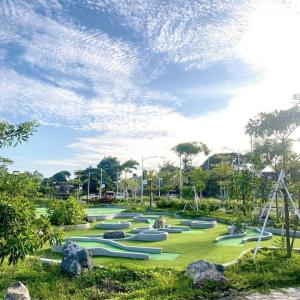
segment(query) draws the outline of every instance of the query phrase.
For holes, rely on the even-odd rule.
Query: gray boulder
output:
[[[120,231],[108,231],[110,232],[105,232],[103,236],[104,239],[119,239],[124,238],[126,237],[124,232]]]
[[[164,218],[162,217],[164,216],[160,216],[156,219],[155,220],[153,227],[155,229],[162,229],[166,227],[166,223]]]
[[[82,271],[89,270],[93,269],[93,264],[91,254],[87,249],[82,248],[75,244],[71,242],[67,242],[63,247],[62,249],[63,257],[61,264],[61,272],[72,277],[75,276],[79,275]]]
[[[4,300],[30,300],[30,297],[29,292],[25,285],[23,284],[19,281],[17,281],[17,282],[8,287],[8,288],[4,297]]]
[[[224,271],[224,266],[222,265],[216,264],[212,264],[203,260],[200,260],[195,262],[188,265],[186,270],[185,275],[191,278],[192,278],[194,287],[201,287],[203,281],[209,280],[213,280],[222,284],[227,281],[226,277],[223,275]]]

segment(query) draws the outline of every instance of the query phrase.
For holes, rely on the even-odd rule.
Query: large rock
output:
[[[87,249],[82,248],[75,244],[71,242],[67,242],[62,249],[63,257],[61,264],[61,272],[70,276],[75,276],[79,275],[82,271],[89,270],[93,269],[93,264],[91,254]]]
[[[164,218],[162,217],[164,216],[160,216],[156,219],[155,220],[153,227],[153,228],[158,229],[162,229],[166,227],[166,223]]]
[[[105,232],[103,236],[104,239],[119,239],[124,238],[126,237],[124,232],[120,231],[108,231],[110,232]]]
[[[30,300],[30,297],[29,292],[25,285],[23,284],[19,281],[17,281],[17,282],[8,287],[8,288],[4,297],[4,300]]]
[[[207,280],[212,280],[222,284],[227,281],[226,277],[223,274],[224,270],[224,266],[222,265],[216,264],[212,264],[203,260],[199,260],[199,261],[192,263],[188,265],[186,270],[185,275],[190,277],[191,279],[192,277],[194,287],[201,287],[202,283]]]

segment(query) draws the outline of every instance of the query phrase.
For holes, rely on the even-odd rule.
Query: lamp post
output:
[[[89,169],[88,176],[88,180],[87,195],[87,202],[89,202],[90,187],[90,170],[92,166],[90,164]]]
[[[141,164],[141,170],[142,174],[141,175],[141,203],[143,203],[144,186],[144,161],[152,158],[156,158],[158,156],[150,156],[148,157],[142,157]]]
[[[149,197],[150,202],[149,205],[150,203],[150,208],[152,208],[153,199],[152,188],[152,179],[149,179],[149,192],[150,190],[149,194],[150,198]]]
[[[236,150],[229,148],[225,147],[223,148],[234,152],[237,156],[237,160],[238,172],[240,168],[240,154],[241,154],[239,150],[236,151]]]

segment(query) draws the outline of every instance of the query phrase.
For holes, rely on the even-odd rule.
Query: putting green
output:
[[[74,241],[74,243],[75,243],[81,247],[86,248],[96,248],[100,247],[105,249],[110,250],[117,252],[125,252],[140,253],[137,251],[124,250],[116,246],[111,245],[99,242],[78,241]],[[150,254],[150,257],[148,257],[152,260],[171,261],[175,260],[181,254],[171,253],[161,253],[159,254]]]
[[[88,216],[92,216],[105,215],[109,216],[111,215],[118,214],[124,211],[125,210],[120,208],[104,207],[97,207],[93,208],[86,208],[85,211],[86,212]],[[38,216],[45,215],[47,214],[47,208],[45,207],[37,207],[36,210],[36,212]]]
[[[85,210],[88,216],[106,215],[111,215],[118,214],[124,211],[125,210],[120,208],[104,207],[96,207],[94,208],[86,208]]]
[[[245,243],[242,242],[244,238],[253,237],[258,237],[261,235],[257,232],[252,230],[248,230],[246,236],[239,238],[231,238],[223,240],[220,241],[215,244],[218,246],[235,246],[244,247]]]

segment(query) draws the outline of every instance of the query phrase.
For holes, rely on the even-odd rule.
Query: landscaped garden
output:
[[[283,171],[263,172],[262,167],[272,164],[266,154],[270,154],[270,140],[256,146],[256,150],[239,160],[237,167],[219,156],[212,158],[208,164],[215,160],[215,164],[205,168],[205,162],[201,167],[192,165],[192,158],[199,153],[209,154],[205,143],[181,143],[172,148],[184,162],[182,169],[168,163],[158,170],[159,185],[154,183],[154,172],[145,172],[139,177],[135,174],[129,176],[137,167],[138,163],[132,159],[120,164],[117,158],[104,158],[95,169],[78,170],[72,180],[68,171],[61,171],[43,180],[39,174],[21,173],[17,175],[0,167],[0,258],[2,265],[0,272],[0,297],[23,293],[24,299],[29,299],[29,294],[34,299],[208,299],[225,296],[233,299],[237,294],[299,285],[300,275],[300,255],[299,208],[293,198],[299,196],[299,156],[288,147],[290,142],[285,135],[276,154],[276,166],[290,173],[287,180]],[[259,116],[247,124],[247,133],[271,136],[278,131],[278,119],[287,118],[280,132],[290,132],[299,125],[299,108],[297,105],[288,110]],[[4,123],[3,128],[7,130],[2,138],[6,146],[28,139],[37,124],[29,122],[16,126]],[[99,188],[99,176],[102,183],[104,175],[107,186],[102,192],[103,183]],[[92,189],[99,190],[99,195],[91,194]],[[273,140],[271,149],[277,145]],[[274,121],[275,129],[270,128]],[[115,185],[118,193],[113,192]]]

